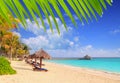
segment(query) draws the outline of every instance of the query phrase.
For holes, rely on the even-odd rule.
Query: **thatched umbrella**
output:
[[[26,62],[29,62],[29,59],[33,59],[35,56],[35,54],[32,54],[24,57]]]
[[[50,59],[50,55],[42,49],[38,51],[35,53],[35,56],[38,58],[40,58],[40,69],[42,65],[42,59]]]
[[[36,53],[30,55],[30,57],[31,59],[35,59],[35,64],[36,62],[36,58],[37,58],[35,54]]]
[[[31,59],[35,58],[36,57],[35,54],[36,53],[29,55],[28,58]]]

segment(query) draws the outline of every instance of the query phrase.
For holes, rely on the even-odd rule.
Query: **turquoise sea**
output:
[[[120,58],[94,58],[91,60],[74,60],[76,59],[72,60],[74,59],[64,60],[50,60],[49,62],[60,64],[68,65],[71,66],[80,67],[92,69],[105,71],[108,72],[119,73],[120,75]]]

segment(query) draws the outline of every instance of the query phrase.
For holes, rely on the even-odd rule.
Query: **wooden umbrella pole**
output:
[[[36,63],[36,55],[35,57],[35,65]]]
[[[40,57],[40,69],[42,65],[42,57]]]

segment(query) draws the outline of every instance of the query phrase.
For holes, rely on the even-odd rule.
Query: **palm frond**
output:
[[[32,22],[31,16],[38,26],[39,26],[39,24],[36,15],[39,16],[40,19],[45,31],[46,31],[46,28],[44,20],[42,16],[44,16],[41,14],[44,14],[48,21],[51,30],[53,33],[53,28],[50,17],[51,16],[58,32],[59,34],[60,32],[60,27],[58,25],[57,21],[55,17],[56,15],[57,14],[67,31],[67,29],[66,22],[63,17],[63,13],[61,12],[61,8],[62,8],[71,20],[74,25],[76,25],[75,18],[74,20],[71,10],[72,7],[72,9],[83,24],[85,19],[87,23],[88,22],[90,18],[91,21],[93,16],[97,21],[97,17],[96,13],[100,16],[102,16],[103,12],[103,9],[107,9],[107,5],[112,5],[112,0],[1,0],[0,5],[0,16],[4,18],[8,23],[10,25],[12,24],[11,20],[10,20],[8,15],[14,16],[14,17],[19,19],[22,24],[23,24],[25,28],[27,23],[26,20],[26,18],[30,19]],[[3,23],[1,19],[0,20],[1,25]],[[68,3],[70,7],[71,6],[71,8],[69,8],[68,5]],[[56,13],[55,15],[54,11],[53,13],[54,10]]]

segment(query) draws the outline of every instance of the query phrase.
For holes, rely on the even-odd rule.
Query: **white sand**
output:
[[[79,68],[73,67],[62,65],[60,65],[52,63],[44,62],[45,63],[45,67],[44,65],[43,68],[47,68],[48,70],[48,72],[41,72],[33,71],[31,66],[22,61],[12,61],[12,64],[11,64],[13,68],[17,71],[17,74],[13,75],[6,75],[0,76],[0,83],[120,83],[120,75],[107,73],[99,71],[96,71],[88,69]]]

